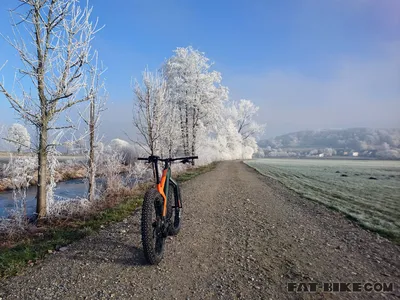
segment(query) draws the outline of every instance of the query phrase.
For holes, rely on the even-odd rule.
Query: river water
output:
[[[54,192],[56,201],[66,201],[70,199],[80,198],[85,196],[87,192],[87,187],[82,179],[75,179],[63,182],[58,182]],[[0,217],[4,217],[8,216],[8,211],[14,208],[14,204],[13,195],[12,191],[4,191],[0,193]],[[31,186],[33,187],[28,188],[27,195],[27,214],[31,215],[35,212],[36,208],[36,186]]]
[[[56,187],[54,191],[54,195],[55,201],[65,201],[72,200],[78,198],[82,198],[87,196],[87,188],[88,188],[83,179],[73,179],[66,181],[62,182],[58,182]],[[10,209],[14,209],[13,191],[4,191],[0,193],[0,217],[8,217]],[[28,188],[27,193],[26,202],[27,200],[27,215],[31,216],[35,213],[36,209],[36,186],[32,186]],[[126,176],[129,174],[123,173],[120,176],[120,182],[123,186],[128,187],[133,187],[137,182],[146,181],[146,178],[137,178]],[[102,178],[96,178],[96,182],[97,188],[102,189],[102,186],[107,182],[103,176]]]

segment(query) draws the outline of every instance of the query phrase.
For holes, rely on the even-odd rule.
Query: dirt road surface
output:
[[[301,198],[278,183],[261,175],[241,162],[225,162],[219,164],[214,170],[183,184],[184,208],[182,229],[178,236],[168,239],[164,259],[159,266],[146,265],[142,251],[140,232],[140,210],[123,222],[106,227],[98,233],[67,247],[65,251],[57,252],[19,276],[3,280],[0,285],[0,298],[5,299],[399,299],[400,249],[390,242],[358,227],[338,214],[308,200]],[[287,291],[287,282],[378,282],[394,283],[395,291],[390,293],[367,292],[321,293],[292,293]]]

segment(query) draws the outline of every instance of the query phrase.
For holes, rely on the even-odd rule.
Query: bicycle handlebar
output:
[[[187,157],[173,158],[167,159],[171,161],[182,160],[198,159],[198,156],[191,156]]]
[[[149,162],[154,161],[158,161],[156,160],[163,161],[167,161],[172,162],[170,161],[175,161],[179,160],[186,161],[193,159],[198,159],[198,156],[178,157],[180,158],[167,158],[163,159],[158,157],[159,156],[150,156],[146,158],[140,158],[139,156],[138,160],[144,160]]]

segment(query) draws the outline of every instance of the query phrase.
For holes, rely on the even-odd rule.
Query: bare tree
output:
[[[151,155],[160,154],[160,146],[162,135],[162,126],[165,125],[166,108],[166,94],[167,90],[165,82],[160,74],[153,74],[146,69],[143,73],[143,84],[141,85],[136,81],[134,85],[134,92],[135,96],[133,116],[133,123],[139,134],[144,141],[140,145]]]
[[[100,124],[101,113],[106,109],[105,106],[108,95],[105,86],[104,81],[101,81],[101,76],[104,72],[104,68],[98,68],[97,57],[97,52],[95,55],[95,63],[90,69],[90,76],[91,82],[88,89],[86,91],[87,95],[91,95],[88,108],[88,117],[86,117],[82,114],[80,114],[88,129],[89,145],[87,171],[88,177],[88,200],[93,201],[95,196],[96,184],[95,178],[97,166],[96,161],[96,147],[98,140],[98,136],[95,135]]]
[[[37,151],[39,164],[38,168],[37,211],[38,217],[44,217],[46,213],[46,200],[47,156],[49,147],[53,146],[48,141],[49,131],[65,128],[56,124],[57,119],[70,108],[77,104],[91,99],[93,95],[80,92],[87,84],[87,70],[92,58],[90,45],[97,30],[97,20],[94,24],[90,19],[92,8],[87,7],[81,8],[78,0],[19,0],[20,4],[17,9],[11,11],[11,15],[21,19],[17,22],[13,21],[14,40],[6,36],[7,41],[15,48],[24,66],[17,70],[22,75],[19,81],[22,92],[18,95],[6,89],[3,83],[0,83],[0,90],[6,97],[14,110],[25,120],[37,128],[38,136],[38,147]],[[21,26],[28,31],[31,41],[25,41],[24,36],[18,31]],[[30,78],[30,84],[35,92],[31,93],[29,88],[22,81],[24,77]]]
[[[164,105],[166,110],[165,118],[161,129],[162,135],[160,140],[161,156],[165,156],[172,157],[177,154],[178,150],[181,145],[181,132],[178,120],[179,120],[179,112],[177,108],[170,101],[166,101]]]
[[[238,132],[241,134],[244,141],[252,137],[262,134],[265,128],[265,124],[260,124],[256,123],[254,119],[260,107],[255,106],[254,103],[249,100],[243,99],[238,102],[234,101],[228,109],[230,116],[236,124]]]

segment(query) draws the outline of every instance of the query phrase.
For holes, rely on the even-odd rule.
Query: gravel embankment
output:
[[[320,299],[399,299],[400,259],[400,247],[358,227],[338,214],[327,209],[320,205],[301,198],[275,181],[264,177],[241,162],[225,162],[219,164],[214,170],[183,184],[184,209],[182,229],[178,236],[168,239],[164,259],[159,266],[146,266],[142,252],[140,236],[140,210],[123,222],[104,228],[100,232],[70,246],[64,251],[49,255],[47,259],[26,271],[23,275],[3,280],[0,284],[0,298],[5,299]],[[299,293],[287,293],[287,282],[335,282],[339,281],[354,282],[382,281],[395,283],[396,291],[392,293],[327,293],[323,294]]]

